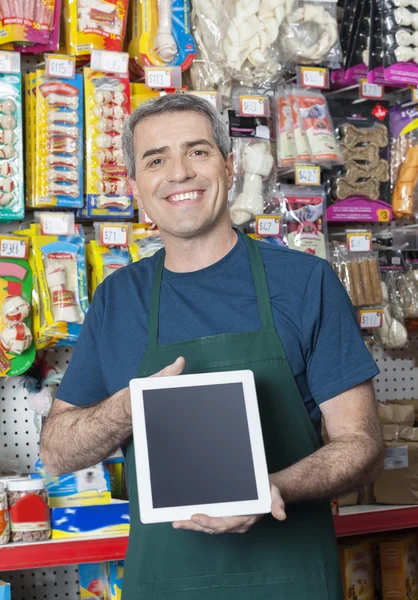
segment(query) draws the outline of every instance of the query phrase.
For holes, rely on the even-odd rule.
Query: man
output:
[[[231,228],[226,199],[233,180],[233,158],[229,151],[228,132],[216,110],[203,99],[185,95],[167,95],[137,108],[124,127],[124,154],[134,195],[161,232],[166,250],[114,273],[98,288],[50,415],[42,430],[41,457],[52,475],[81,469],[107,458],[119,445],[126,445],[131,518],[131,534],[125,569],[123,600],[255,600],[322,599],[342,600],[338,561],[329,499],[368,483],[382,468],[382,444],[371,380],[378,371],[363,343],[348,297],[327,262],[310,255],[253,241]],[[136,377],[249,368],[254,371],[271,483],[272,515],[221,519],[196,514],[190,521],[155,525],[141,525],[139,515],[128,382]],[[321,412],[325,420],[331,443],[321,449],[319,432]]]

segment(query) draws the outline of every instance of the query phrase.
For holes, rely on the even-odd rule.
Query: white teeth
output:
[[[174,195],[173,195],[169,197],[170,201],[175,202],[186,200],[195,200],[199,198],[200,193],[196,191],[192,191],[194,192],[182,193]]]

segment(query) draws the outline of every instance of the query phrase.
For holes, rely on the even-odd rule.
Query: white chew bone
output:
[[[99,131],[104,133],[107,132],[114,132],[121,133],[123,129],[124,121],[119,119],[101,119],[95,123],[95,128]]]
[[[154,50],[159,57],[166,63],[170,63],[175,57],[177,53],[177,46],[171,32],[172,28],[172,0],[158,0],[158,26],[154,41]]]
[[[4,179],[0,179],[0,191],[8,193],[12,192],[15,187],[15,184],[12,178],[6,178]]]
[[[0,174],[2,177],[6,177],[12,173],[12,168],[10,164],[11,163],[5,162],[0,165]]]
[[[48,166],[53,167],[61,166],[64,167],[72,167],[77,168],[79,164],[78,158],[77,157],[53,155],[52,154],[47,157]]]
[[[97,189],[100,194],[107,194],[124,195],[126,192],[126,180],[122,180],[118,181],[111,182],[107,181],[97,181]]]
[[[48,121],[51,123],[61,123],[78,124],[79,118],[77,112],[73,111],[59,111],[51,110],[48,114]]]
[[[389,296],[387,287],[385,283],[381,281],[381,287],[383,299],[383,313],[382,326],[374,331],[377,336],[386,347],[392,349],[401,348],[405,346],[408,340],[408,334],[406,329],[401,322],[392,317],[388,306],[389,300]]]
[[[393,11],[393,13],[395,20],[398,25],[405,26],[407,27],[412,25],[415,30],[418,30],[418,13],[413,13],[406,8],[402,7]]]
[[[51,301],[53,317],[55,322],[63,321],[71,323],[77,323],[81,321],[76,298],[75,291],[77,288],[77,262],[75,258],[65,259],[54,259],[44,258],[46,277],[51,296]]]
[[[54,181],[49,183],[48,188],[48,193],[54,195],[60,195],[72,197],[77,197],[79,194],[79,189],[78,185],[67,185],[63,183],[61,184]]]
[[[394,53],[397,61],[400,62],[406,62],[414,59],[415,54],[414,49],[406,46],[400,46],[395,49]]]
[[[73,168],[60,171],[55,169],[49,170],[47,177],[49,181],[58,182],[77,183],[79,179],[79,174],[77,170]]]
[[[117,105],[113,106],[100,105],[96,105],[93,110],[94,115],[99,118],[113,118],[120,119],[124,117],[124,111],[122,107]]]
[[[406,7],[411,6],[417,10],[418,10],[418,0],[392,0],[392,4],[396,7]]]
[[[54,123],[49,125],[47,131],[49,136],[62,135],[70,137],[74,139],[78,138],[79,132],[78,128],[68,125],[59,125]]]
[[[0,159],[9,159],[13,158],[16,154],[14,147],[10,145],[7,145],[1,148],[0,149]]]
[[[68,107],[74,109],[78,109],[79,101],[78,96],[68,96],[60,94],[52,93],[47,97],[47,102],[49,106],[62,107]]]
[[[0,340],[5,350],[13,354],[19,355],[30,347],[32,340],[32,335],[30,329],[24,323],[9,324],[0,334]]]
[[[13,144],[16,140],[16,136],[14,132],[10,130],[0,130],[0,143],[3,144]]]
[[[8,322],[20,322],[27,318],[29,314],[30,310],[30,305],[26,300],[19,296],[8,296],[4,301],[2,307],[2,311],[3,319]]]
[[[7,114],[9,114],[15,111],[16,109],[16,104],[11,100],[9,99],[2,102],[0,102],[0,112]]]
[[[8,114],[2,114],[4,115],[0,115],[0,127],[7,130],[15,128],[17,124],[16,120],[12,115]]]
[[[116,196],[110,197],[103,195],[99,195],[96,200],[96,206],[99,208],[107,208],[113,206],[122,209],[127,209],[130,205],[131,199],[127,196]]]
[[[234,224],[240,225],[245,223],[255,216],[264,212],[264,202],[262,192],[262,179],[270,174],[273,167],[274,161],[269,148],[269,144],[261,142],[247,145],[244,150],[243,162],[244,176],[244,180],[243,189],[230,208],[231,219]]]
[[[114,162],[118,165],[124,165],[123,154],[122,149],[118,149],[112,150],[104,149],[97,151],[96,155],[100,164],[106,164]]]
[[[0,193],[0,206],[7,206],[12,202],[13,198],[13,193]]]
[[[109,148],[113,148],[120,149],[122,145],[122,135],[116,135],[114,136],[103,133],[96,136],[95,141],[96,145],[100,148],[108,149]]]

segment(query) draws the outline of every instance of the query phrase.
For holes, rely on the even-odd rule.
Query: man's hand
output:
[[[181,374],[185,366],[185,359],[182,357],[178,357],[174,363],[166,367],[157,373],[151,376],[154,377],[173,376]]]
[[[173,523],[173,528],[178,529],[192,530],[209,534],[234,533],[246,533],[263,515],[244,516],[219,518],[213,517],[209,517],[205,515],[193,515],[190,521],[177,521]],[[278,489],[273,483],[270,483],[271,495],[272,502],[271,507],[271,513],[277,520],[281,521],[286,519],[285,506]]]

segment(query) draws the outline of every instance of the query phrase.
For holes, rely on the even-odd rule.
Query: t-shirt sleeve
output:
[[[109,395],[104,382],[100,360],[100,345],[101,331],[104,314],[104,286],[100,285],[96,290],[91,304],[88,311],[68,366],[56,394],[56,398],[77,406],[87,406],[95,404]]]
[[[309,388],[317,404],[324,402],[377,375],[379,370],[366,347],[361,334],[354,308],[343,286],[331,267],[326,261],[320,261],[314,268],[307,282],[302,309],[303,341]]]

